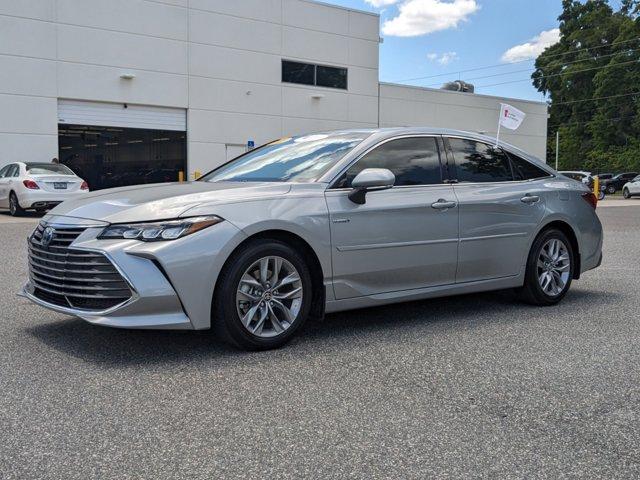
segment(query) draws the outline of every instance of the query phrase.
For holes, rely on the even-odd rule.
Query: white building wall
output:
[[[379,20],[378,16],[303,0],[20,0],[0,0],[0,165],[17,160],[46,161],[58,155],[57,98],[183,108],[187,109],[189,171],[206,171],[225,161],[227,145],[245,145],[249,139],[258,144],[279,137],[313,130],[378,126],[378,50]],[[349,68],[349,91],[282,84],[281,79],[282,58]],[[134,73],[135,80],[121,80],[122,73]],[[311,97],[319,93],[325,96],[319,100]]]
[[[501,139],[544,160],[546,159],[547,105],[543,103],[449,91],[382,83],[380,87],[380,123],[382,127],[401,126],[431,126],[441,128],[448,128],[478,132],[491,136],[496,136],[501,102],[508,103],[526,113],[526,119],[517,131],[501,129]]]
[[[499,99],[495,98],[397,86],[378,83],[379,16],[303,0],[0,0],[0,165],[15,161],[46,161],[58,155],[58,99],[95,101],[179,108],[187,111],[189,172],[204,172],[223,162],[229,153],[251,140],[258,144],[278,137],[330,129],[385,126],[418,125],[479,130],[494,134]],[[285,84],[281,82],[281,59],[348,67],[349,91]],[[543,157],[545,152],[546,107],[540,104],[515,101],[511,102],[529,114],[523,129],[515,135],[504,135],[506,140]],[[136,75],[132,81],[119,78],[124,72]]]

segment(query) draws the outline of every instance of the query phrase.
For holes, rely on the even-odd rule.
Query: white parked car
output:
[[[636,195],[640,195],[640,174],[633,179],[627,183],[623,187],[623,194],[624,198],[628,199]]]
[[[89,192],[88,184],[65,165],[50,163],[31,163],[15,162],[0,169],[0,209],[8,209],[12,216],[19,216],[27,210],[35,210],[41,212],[52,208],[66,200],[74,198]]]
[[[594,179],[590,172],[582,171],[559,171],[559,173],[569,178],[579,181],[584,184],[590,187],[594,186],[593,185]]]

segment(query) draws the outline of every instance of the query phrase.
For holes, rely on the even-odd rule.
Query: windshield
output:
[[[48,163],[26,163],[26,169],[30,174],[35,175],[47,175],[51,174],[66,175],[75,175],[74,172],[64,165],[60,164]]]
[[[296,182],[315,181],[325,173],[349,152],[369,135],[366,131],[337,134],[321,134],[282,139],[271,143],[237,158],[204,176],[199,180],[211,182],[226,181],[251,182]]]

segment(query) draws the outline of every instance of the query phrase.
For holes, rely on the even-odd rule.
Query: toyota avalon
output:
[[[213,170],[195,182],[146,185],[95,192],[61,204],[44,217],[28,240],[29,279],[21,293],[39,305],[107,327],[212,330],[220,337],[245,349],[264,349],[282,346],[309,320],[327,313],[441,296],[514,288],[523,301],[544,307],[558,303],[583,273],[599,266],[602,258],[602,228],[595,211],[597,200],[587,187],[560,175],[544,163],[518,149],[483,136],[459,131],[404,128],[342,131],[280,139],[249,152]]]

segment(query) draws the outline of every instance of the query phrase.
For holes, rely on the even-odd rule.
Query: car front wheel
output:
[[[303,258],[298,252],[287,244],[276,240],[257,240],[244,246],[231,257],[221,272],[214,298],[213,316],[212,320],[215,330],[232,343],[246,350],[263,350],[277,348],[285,344],[306,321],[310,311],[312,298],[312,284],[310,271]]]
[[[626,187],[623,191],[623,197],[626,199],[630,199],[632,195],[631,195],[629,190]]]
[[[611,185],[607,187],[607,192],[610,194],[614,194],[616,193],[616,189],[615,186]]]
[[[561,301],[569,290],[574,274],[575,265],[573,248],[570,241],[562,231],[555,229],[550,229],[541,233],[534,242],[528,258],[524,285],[519,292],[521,298],[528,303],[541,306],[554,305]]]

